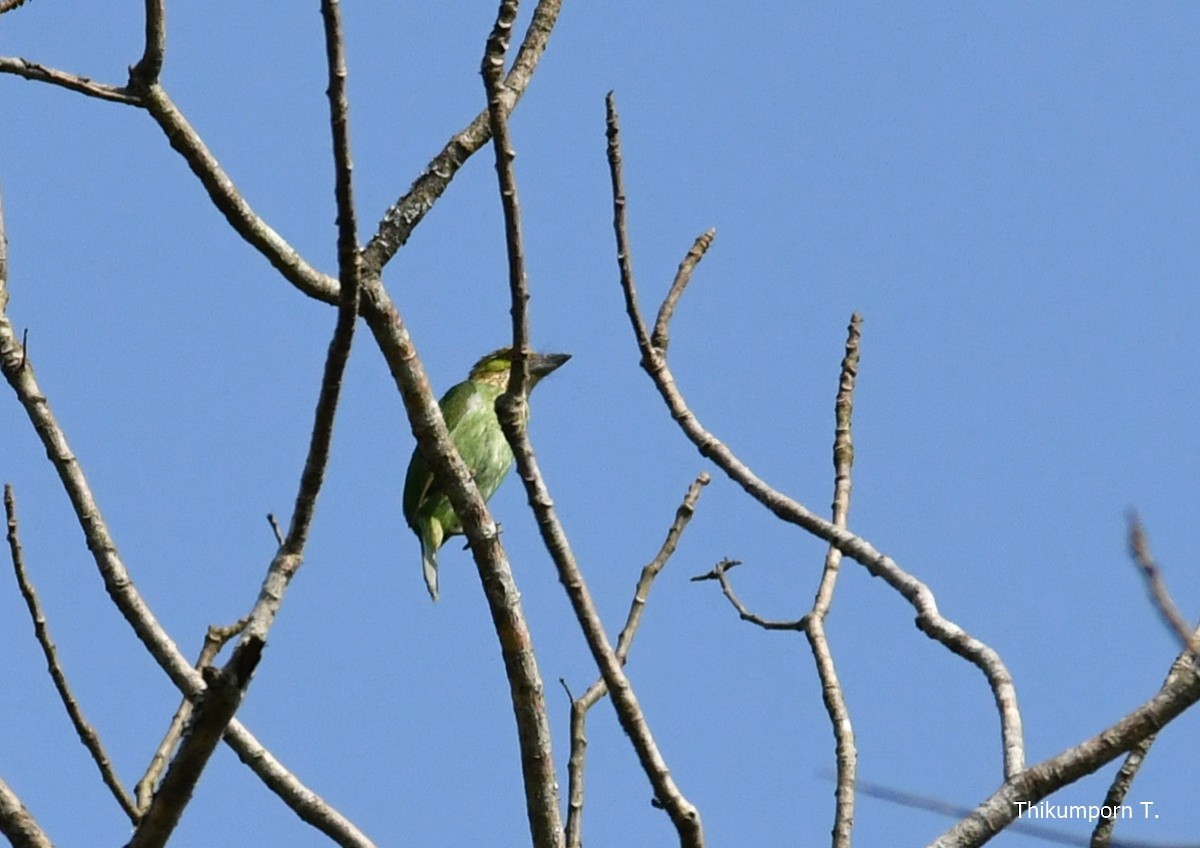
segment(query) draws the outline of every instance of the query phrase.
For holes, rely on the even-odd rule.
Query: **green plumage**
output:
[[[439,402],[451,439],[474,478],[484,500],[489,501],[512,466],[513,456],[504,436],[495,411],[495,401],[506,390],[511,366],[511,349],[503,348],[484,357],[476,363],[467,380],[452,387]],[[425,582],[434,601],[438,600],[437,552],[449,537],[463,533],[461,522],[418,448],[412,454],[404,486],[403,509],[406,520],[420,541]],[[570,358],[568,354],[532,354],[528,357],[531,387]]]

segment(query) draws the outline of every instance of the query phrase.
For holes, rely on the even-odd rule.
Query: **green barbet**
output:
[[[513,465],[513,455],[502,431],[495,409],[496,399],[507,390],[512,360],[511,348],[505,347],[486,355],[475,364],[466,380],[452,387],[439,402],[450,437],[472,475],[484,501],[489,501]],[[414,451],[408,467],[403,496],[403,513],[420,542],[425,583],[433,600],[439,600],[437,552],[449,537],[463,533],[461,522],[418,447]],[[570,354],[532,354],[528,355],[529,391],[542,379],[570,359]]]

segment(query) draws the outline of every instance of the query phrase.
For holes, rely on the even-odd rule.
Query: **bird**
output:
[[[485,503],[493,496],[513,464],[513,454],[502,431],[495,409],[496,399],[507,390],[513,357],[512,347],[503,347],[482,357],[472,368],[467,379],[453,386],[438,402],[450,437],[471,474]],[[414,450],[408,466],[403,495],[403,513],[407,523],[419,539],[425,583],[432,599],[439,600],[437,552],[450,536],[463,534],[461,522],[419,448]],[[529,390],[571,358],[569,353],[541,353],[528,354]]]

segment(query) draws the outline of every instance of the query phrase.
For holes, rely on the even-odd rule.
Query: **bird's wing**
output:
[[[448,431],[453,435],[455,429],[468,411],[474,411],[483,400],[482,394],[476,386],[469,381],[465,381],[452,387],[439,402]]]
[[[417,511],[425,500],[434,482],[434,476],[419,448],[415,448],[408,469],[404,488],[403,511],[409,525],[413,526]],[[467,411],[483,401],[476,387],[467,380],[451,388],[439,402],[447,428],[453,441],[455,429]]]
[[[425,498],[429,488],[433,481],[433,475],[419,449],[415,447],[408,468],[403,493],[403,512],[406,520],[410,527],[415,527],[416,514],[420,505]]]

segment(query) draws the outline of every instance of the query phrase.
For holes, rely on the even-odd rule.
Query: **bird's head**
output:
[[[506,390],[514,356],[511,347],[503,347],[484,356],[473,367],[469,376],[470,382],[491,384]],[[530,379],[530,389],[546,376],[558,368],[571,358],[571,354],[559,353],[546,354],[531,352],[527,357]]]

